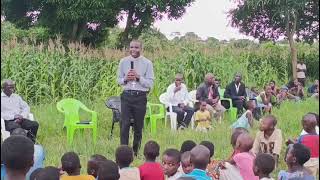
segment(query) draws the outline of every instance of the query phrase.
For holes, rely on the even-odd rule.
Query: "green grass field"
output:
[[[112,116],[111,112],[104,104],[104,100],[100,100],[92,103],[86,103],[88,107],[98,112],[98,138],[96,146],[92,145],[91,130],[85,130],[83,137],[77,130],[72,147],[67,145],[66,136],[66,131],[62,129],[63,119],[63,115],[57,111],[55,104],[45,104],[32,107],[32,111],[40,124],[40,128],[38,132],[38,142],[44,146],[46,153],[45,165],[60,166],[60,159],[63,154],[68,151],[74,151],[78,153],[80,157],[82,165],[82,173],[86,173],[86,163],[90,155],[97,153],[105,156],[109,159],[115,160],[114,156],[115,150],[119,144],[119,125],[116,123],[113,140],[108,139],[111,128],[111,122]],[[183,141],[190,139],[198,143],[203,140],[208,140],[213,142],[215,146],[215,159],[224,159],[228,157],[232,151],[230,143],[231,130],[229,128],[232,122],[228,120],[224,120],[223,124],[216,124],[212,131],[208,133],[202,133],[191,130],[186,130],[178,132],[172,132],[169,126],[164,128],[164,121],[162,120],[157,123],[157,135],[151,135],[147,126],[143,134],[142,148],[145,142],[152,139],[158,142],[161,148],[161,153],[167,148],[175,148],[179,149]],[[301,124],[301,117],[308,112],[315,112],[319,113],[319,101],[312,100],[308,100],[300,103],[288,102],[284,103],[280,109],[274,109],[273,114],[278,118],[278,126],[282,131],[284,139],[298,137],[302,129]],[[286,165],[283,159],[286,146],[283,141],[282,153],[280,159],[280,165],[276,171],[274,171],[273,176],[276,177],[277,172],[281,169],[287,169]],[[135,159],[133,165],[138,167],[143,161],[142,149],[141,150],[137,159]],[[254,127],[250,133],[254,136],[259,126],[259,122],[255,121]],[[87,115],[83,114],[85,119]],[[132,143],[132,135],[130,139]]]

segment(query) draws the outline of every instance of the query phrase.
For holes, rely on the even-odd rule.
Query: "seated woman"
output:
[[[253,121],[254,117],[253,116],[253,112],[256,106],[256,103],[252,100],[248,101],[247,101],[246,105],[247,107],[247,111],[243,114],[242,115],[237,121],[232,124],[232,128],[234,129],[239,128],[244,128],[248,130],[251,127],[253,127]]]
[[[261,92],[257,98],[257,101],[258,107],[263,109],[264,113],[271,113],[272,107],[274,105],[277,103],[276,96],[273,95],[272,92],[271,86],[267,85],[266,85],[264,89],[266,91]]]

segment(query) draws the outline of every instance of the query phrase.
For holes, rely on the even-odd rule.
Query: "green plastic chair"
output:
[[[224,96],[225,89],[223,89],[219,88],[218,91],[219,89],[220,98],[220,102],[221,100],[226,101],[228,101],[230,105],[230,106],[229,110],[228,108],[226,112],[228,113],[229,120],[231,121],[235,121],[237,117],[237,108],[233,107],[232,100],[233,99],[227,98],[222,97]]]
[[[147,110],[145,118],[145,124],[150,126],[150,130],[151,134],[155,134],[157,129],[157,120],[161,119],[165,119],[165,109],[163,105],[162,104],[148,103],[147,104]],[[157,111],[157,113],[154,112]]]
[[[59,112],[63,113],[65,117],[63,127],[66,127],[67,131],[67,141],[69,145],[71,145],[73,141],[73,137],[76,129],[80,129],[81,130],[89,128],[92,129],[93,136],[93,140],[94,144],[96,143],[97,135],[97,112],[91,110],[87,108],[84,104],[79,101],[75,99],[69,98],[61,100],[57,104],[57,108]],[[91,119],[91,121],[85,122],[80,122],[79,112],[80,108],[87,112],[91,113],[92,114]]]

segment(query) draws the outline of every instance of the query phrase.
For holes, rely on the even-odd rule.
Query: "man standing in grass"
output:
[[[120,140],[122,145],[128,145],[129,141],[129,132],[131,123],[131,119],[133,119],[134,138],[133,143],[133,149],[136,156],[140,147],[142,136],[142,129],[144,125],[144,119],[146,111],[147,99],[147,95],[152,87],[154,82],[154,78],[153,65],[151,61],[141,55],[142,47],[142,43],[136,40],[132,40],[130,44],[129,53],[130,51],[130,56],[121,59],[119,66],[118,73],[118,83],[122,86],[124,90],[121,96],[121,110],[120,133]]]

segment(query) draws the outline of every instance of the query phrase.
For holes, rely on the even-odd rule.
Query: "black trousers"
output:
[[[190,107],[186,106],[183,108],[181,108],[177,106],[173,106],[173,108],[172,106],[173,112],[177,113],[177,120],[178,126],[181,125],[186,125],[186,127],[188,127],[192,117],[194,113],[194,109]],[[187,115],[185,116],[184,117],[186,111]]]
[[[142,131],[144,124],[144,119],[146,112],[147,97],[147,93],[146,92],[138,91],[124,91],[121,95],[121,110],[120,131],[120,140],[122,145],[128,145],[129,143],[129,134],[131,122],[131,117],[134,121],[133,122],[134,138],[133,142],[133,146],[132,146],[135,153],[136,155],[140,148],[142,136]]]
[[[241,115],[239,116],[241,116],[243,112],[244,104],[245,106],[245,101],[239,100],[231,100],[233,101],[232,104],[233,102],[233,107],[236,107],[237,109],[237,116]]]
[[[23,119],[22,123],[21,124],[17,123],[13,120],[5,120],[5,126],[6,130],[10,132],[10,134],[12,133],[14,129],[21,128],[27,130],[28,132],[27,134],[29,138],[35,142],[39,125],[37,121],[32,121],[28,119]]]

